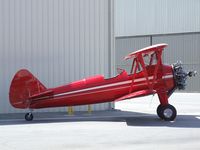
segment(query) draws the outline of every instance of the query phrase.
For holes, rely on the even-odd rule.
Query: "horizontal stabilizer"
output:
[[[53,95],[53,91],[52,90],[48,90],[46,91],[32,95],[28,98],[31,99],[32,99],[32,100],[41,98],[51,96]]]

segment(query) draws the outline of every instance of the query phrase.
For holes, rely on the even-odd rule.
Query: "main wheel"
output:
[[[33,119],[33,114],[31,113],[26,113],[25,116],[25,120],[28,121],[32,121]]]
[[[160,106],[160,109],[158,105],[158,107],[157,111],[159,109],[158,114],[158,115],[160,118],[165,120],[166,121],[172,121],[176,118],[177,112],[174,106],[173,106],[169,104],[168,105],[162,106]]]

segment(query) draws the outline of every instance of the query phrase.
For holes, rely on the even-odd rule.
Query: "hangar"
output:
[[[22,68],[27,68],[47,87],[54,87],[90,76],[98,74],[103,74],[107,77],[111,76],[114,60],[110,59],[113,52],[114,35],[113,32],[113,7],[112,0],[16,0],[0,0],[0,69],[1,67],[0,76],[1,89],[0,92],[0,113],[5,113],[24,112],[24,110],[18,110],[13,108],[9,103],[8,95],[10,83],[16,71]],[[104,110],[109,109],[112,107],[110,103],[101,104],[93,105],[93,110]],[[62,108],[46,109],[36,110],[39,111],[66,111],[66,107]],[[83,111],[88,108],[85,106],[80,106],[73,109],[76,111]]]
[[[11,107],[9,103],[8,96],[9,86],[12,78],[16,71],[22,68],[27,68],[35,75],[48,87],[53,87],[89,76],[97,74],[104,74],[106,78],[116,75],[115,68],[119,67],[128,69],[129,63],[125,64],[121,59],[130,52],[156,43],[160,43],[164,42],[170,44],[165,53],[164,62],[173,63],[180,59],[186,68],[194,69],[199,72],[200,61],[199,57],[200,37],[200,2],[195,0],[183,0],[181,3],[177,0],[165,0],[161,1],[155,0],[83,0],[17,0],[0,0],[0,52],[1,62],[0,81],[1,85],[0,96],[0,113],[7,113],[24,112],[24,110],[18,110]],[[199,92],[200,86],[199,80],[192,79],[187,90],[190,92]],[[106,103],[104,104],[97,104],[92,106],[92,110],[107,110],[114,107],[114,103]],[[59,108],[36,110],[40,112],[53,111],[66,111],[66,107]],[[83,111],[87,110],[87,106],[77,106],[74,111]]]

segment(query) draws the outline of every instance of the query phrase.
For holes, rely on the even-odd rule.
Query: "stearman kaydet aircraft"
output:
[[[53,88],[47,88],[35,77],[27,70],[23,69],[18,71],[15,75],[11,83],[10,87],[9,96],[10,102],[13,107],[22,109],[26,109],[30,110],[25,116],[25,120],[29,121],[33,120],[32,109],[38,109],[52,107],[73,106],[118,101],[149,95],[153,94],[157,94],[160,102],[160,104],[157,108],[157,113],[160,118],[167,121],[171,121],[175,119],[177,114],[176,110],[174,106],[170,105],[168,100],[172,93],[177,89],[181,90],[185,89],[187,76],[188,77],[194,76],[196,73],[195,71],[185,72],[181,64],[180,63],[176,63],[172,65],[166,65],[162,63],[162,56],[163,50],[168,44],[157,44],[131,53],[125,57],[125,60],[131,59],[133,61],[130,73],[129,75],[125,70],[121,69],[121,72],[116,76],[112,78],[105,79],[103,75],[98,75],[90,77],[61,86]]]

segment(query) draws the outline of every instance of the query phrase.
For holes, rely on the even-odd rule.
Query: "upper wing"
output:
[[[123,100],[137,97],[144,96],[152,94],[155,94],[157,92],[155,90],[151,90],[147,89],[149,90],[143,90],[131,93],[121,97],[115,100],[115,101],[119,101]]]
[[[154,52],[154,51],[163,50],[163,48],[164,48],[168,45],[164,43],[160,44],[158,44],[147,47],[136,51],[129,54],[124,58],[125,60],[137,57],[138,54],[148,54]]]

